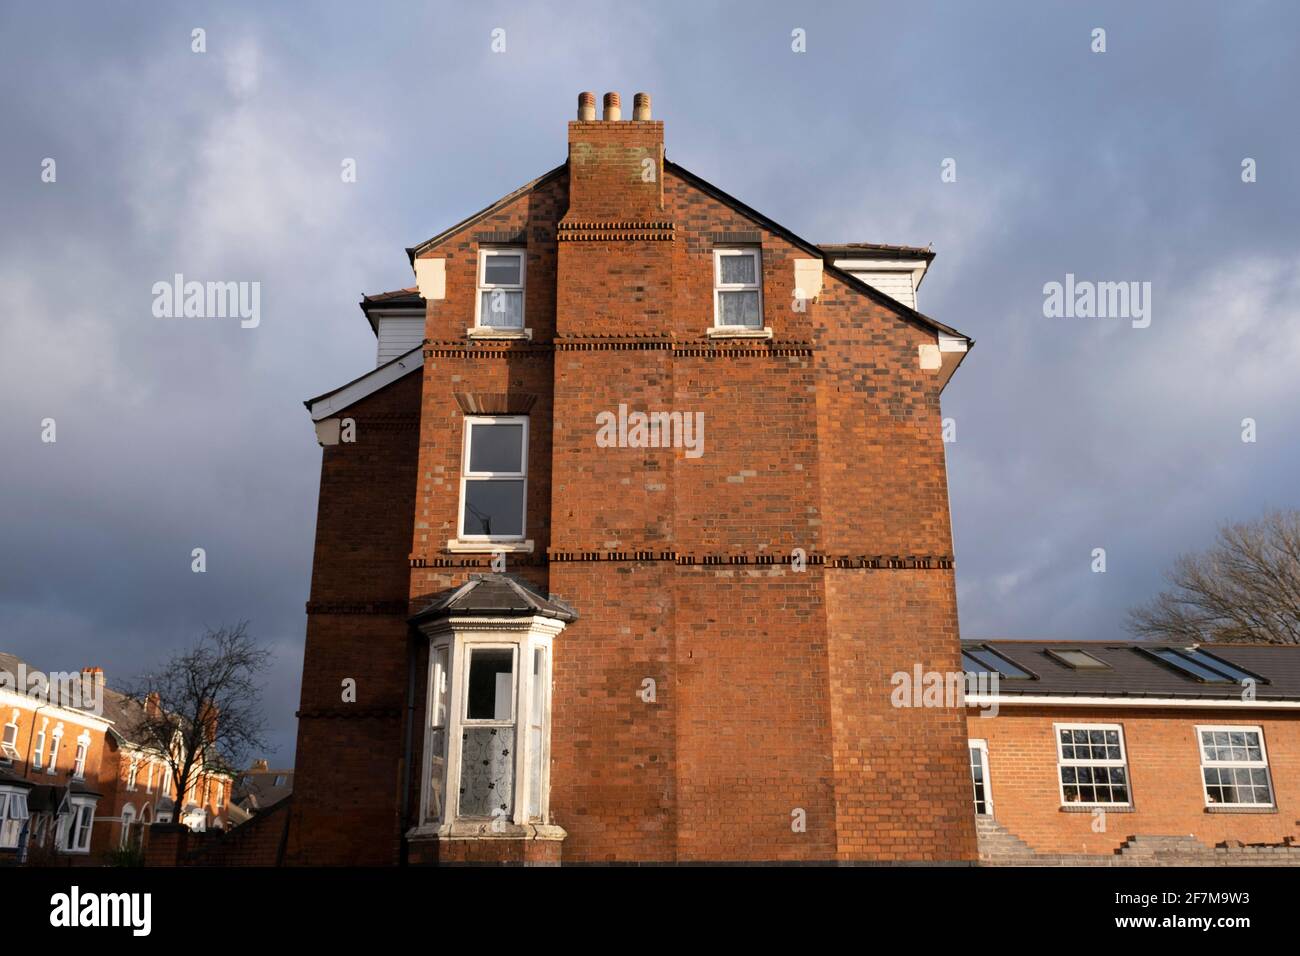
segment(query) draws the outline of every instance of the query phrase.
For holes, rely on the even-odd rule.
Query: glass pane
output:
[[[524,427],[523,423],[510,423],[492,424],[471,422],[468,426],[470,431],[469,471],[474,473],[491,472],[519,473],[523,471],[522,458]]]
[[[758,292],[719,292],[721,325],[761,328],[761,320],[758,307]]]
[[[1155,656],[1187,674],[1204,682],[1232,682],[1225,675],[1171,649],[1158,649],[1152,652]]]
[[[756,284],[757,280],[755,264],[757,257],[748,253],[738,255],[723,255],[719,257],[721,275],[720,280],[722,284]]]
[[[466,727],[462,735],[461,779],[459,811],[461,816],[478,817],[504,817],[509,820],[513,813],[514,729],[510,727]]]
[[[524,481],[520,479],[493,479],[489,480],[470,480],[466,482],[465,495],[464,533],[468,535],[519,536],[523,534],[523,509]]]
[[[521,257],[516,254],[485,255],[484,274],[485,285],[519,285],[521,278]]]
[[[448,690],[448,679],[447,672],[449,648],[444,646],[434,650],[434,664],[431,677],[433,683],[431,698],[431,727],[444,727],[447,722]]]
[[[541,814],[541,798],[543,763],[542,730],[538,727],[530,727],[528,732],[529,738],[529,774],[528,815],[530,819],[540,818]]]
[[[429,777],[429,787],[428,822],[442,822],[446,778],[446,728],[436,728],[431,731],[431,757]]]
[[[495,290],[481,292],[480,325],[496,328],[523,328],[523,293],[519,291]]]
[[[475,648],[471,650],[467,698],[466,717],[470,720],[511,720],[513,716],[513,682],[514,652],[508,648]]]
[[[1186,656],[1208,670],[1217,672],[1230,679],[1240,682],[1256,680],[1253,676],[1217,657],[1212,656],[1198,649],[1192,649],[1184,652]]]

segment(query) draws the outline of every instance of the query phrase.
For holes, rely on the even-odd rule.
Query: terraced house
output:
[[[493,861],[975,860],[977,851],[963,708],[893,710],[888,676],[919,661],[928,669],[961,671],[939,396],[972,343],[964,334],[916,310],[916,289],[934,258],[930,250],[865,243],[819,246],[666,158],[664,128],[640,93],[627,120],[614,93],[598,119],[594,95],[582,94],[562,164],[408,251],[416,285],[365,297],[360,306],[378,338],[375,369],[306,403],[324,449],[302,688],[295,788],[285,860],[308,864]]]

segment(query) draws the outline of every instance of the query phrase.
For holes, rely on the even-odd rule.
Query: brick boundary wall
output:
[[[1220,867],[1300,866],[1300,843],[1288,837],[1282,844],[1243,844],[1238,841],[1225,841],[1211,847],[1190,836],[1170,836],[1148,835],[1129,836],[1112,854],[1073,854],[1036,852],[1009,830],[989,817],[977,817],[980,866],[996,866],[1101,867],[1130,866],[1157,867],[1191,866]]]
[[[193,832],[183,825],[171,824],[155,824],[151,826],[145,853],[145,867],[200,866],[275,867],[283,864],[292,797],[288,797],[244,823],[227,831]]]

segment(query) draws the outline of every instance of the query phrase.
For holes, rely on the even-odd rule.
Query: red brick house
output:
[[[974,802],[980,831],[982,858],[991,863],[1110,862],[1259,865],[1266,863],[1300,864],[1300,647],[1269,645],[1198,645],[1120,642],[985,641],[964,643],[964,660],[968,673],[998,676],[997,684],[967,697]]]
[[[161,753],[140,743],[135,732],[140,706],[105,685],[102,668],[89,668],[75,675],[79,683],[35,683],[35,670],[12,655],[0,653],[0,669],[6,676],[0,688],[0,865],[24,862],[40,865],[91,865],[103,863],[112,851],[141,844],[150,823],[172,821],[175,815],[174,787]],[[227,801],[234,775],[211,766],[196,773],[179,820],[196,830],[226,827]]]
[[[934,255],[927,250],[867,243],[819,247],[666,158],[664,130],[641,93],[628,121],[611,93],[598,120],[593,96],[584,93],[563,164],[408,251],[417,285],[361,301],[378,341],[378,368],[307,403],[324,450],[302,686],[295,789],[286,860],[303,864],[490,861],[961,861],[977,857],[964,715],[960,706],[900,712],[889,705],[888,675],[912,667],[961,670],[940,396],[971,340],[915,309],[915,290]]]

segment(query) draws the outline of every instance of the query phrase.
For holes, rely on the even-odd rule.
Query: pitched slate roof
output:
[[[577,619],[577,612],[554,596],[544,597],[531,583],[507,573],[475,574],[465,585],[442,592],[425,608],[411,618],[412,624],[449,616],[529,616],[538,615],[568,622]]]
[[[1001,677],[997,690],[998,695],[1085,697],[1200,699],[1242,700],[1242,686],[1236,682],[1206,683],[1152,655],[1151,651],[1168,648],[1183,649],[1194,648],[1258,677],[1254,690],[1256,701],[1300,701],[1300,646],[1252,644],[1200,644],[1130,641],[1093,641],[1073,642],[1018,640],[962,640],[963,648],[988,647],[1030,674],[1030,679]],[[1109,666],[1104,668],[1075,669],[1053,657],[1048,651],[1081,650]]]
[[[293,788],[294,771],[290,769],[279,770],[270,769],[266,770],[249,770],[241,771],[236,778],[231,801],[245,811],[253,813],[263,811],[291,795]],[[284,783],[277,786],[275,780],[284,777]]]

